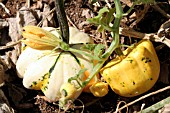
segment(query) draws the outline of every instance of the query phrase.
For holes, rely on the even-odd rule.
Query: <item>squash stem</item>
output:
[[[121,19],[123,15],[123,13],[121,5],[120,0],[114,0],[115,5],[116,9],[116,13],[114,22],[111,33],[112,35],[113,38],[114,36],[114,42],[113,40],[110,46],[107,50],[102,56],[102,59],[104,60],[99,61],[95,66],[89,76],[82,84],[84,87],[88,84],[91,79],[99,72],[105,62],[116,48],[119,47],[119,28]]]
[[[119,46],[119,39],[120,41],[119,34],[119,28],[121,19],[123,15],[123,11],[121,5],[120,0],[114,0],[115,5],[116,9],[116,13],[114,22],[111,33],[112,37],[115,38],[114,41],[113,40],[110,46],[106,52],[101,56],[104,58],[105,58],[109,57],[114,50]]]
[[[102,60],[98,57],[93,56],[93,55],[80,50],[76,49],[69,47],[71,48],[69,48],[66,50],[65,51],[75,52],[76,53],[82,54],[89,57],[93,60],[98,60],[98,61]]]
[[[64,8],[64,1],[62,0],[55,0],[55,5],[56,9],[57,17],[61,31],[64,42],[66,42],[68,45],[69,41],[69,28],[66,16]]]

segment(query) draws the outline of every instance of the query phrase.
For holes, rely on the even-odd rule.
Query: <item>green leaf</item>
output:
[[[94,49],[94,56],[100,57],[105,47],[103,44],[98,44]]]
[[[115,12],[115,8],[109,9],[107,7],[103,7],[103,8],[99,10],[99,12],[97,16],[89,19],[87,19],[87,21],[96,25],[97,26],[99,26],[99,30],[100,32],[104,30],[105,29],[110,31],[111,27],[108,25],[113,21],[114,17],[113,13]]]
[[[68,83],[70,83],[74,80],[78,83],[80,87],[83,87],[81,83],[81,82],[80,78],[81,80],[80,75],[84,74],[84,72],[88,69],[84,68],[80,70],[76,76],[72,77],[71,76],[68,80]]]
[[[81,50],[84,50],[93,51],[96,46],[96,44],[84,44],[81,48]]]
[[[92,60],[98,60],[99,61],[103,59],[100,58],[102,54],[105,47],[103,44],[83,44],[85,45],[81,47],[81,50],[85,50],[89,51],[89,54],[93,55],[91,56],[93,57],[89,56],[91,59]]]
[[[84,73],[84,72],[88,69],[84,68],[80,70],[76,76],[72,77],[71,76],[68,80],[68,81],[70,84],[72,80],[76,80],[80,79],[79,76]]]
[[[85,44],[85,45],[80,48],[86,50],[87,50],[91,52],[91,54],[92,54],[95,56],[92,58],[101,59],[99,58],[103,51],[105,47],[103,44]]]

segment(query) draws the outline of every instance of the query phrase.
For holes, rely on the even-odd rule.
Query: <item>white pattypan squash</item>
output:
[[[34,49],[33,49],[29,47],[26,47],[26,48],[19,57],[19,59],[17,61],[16,65],[18,76],[21,78],[23,78],[25,71],[28,65],[40,58],[46,55],[47,54],[51,53],[51,50],[40,50],[42,51]]]
[[[80,87],[77,82],[73,81],[72,80],[72,84],[74,84],[74,88],[73,89],[71,85],[65,85],[68,83],[68,79],[72,77],[74,77],[79,74],[80,70],[84,69],[85,68],[90,73],[92,70],[94,63],[93,65],[93,61],[90,60],[90,58],[84,55],[72,52],[66,52],[59,49],[55,50],[39,50],[28,47],[26,47],[26,49],[21,53],[16,64],[16,67],[18,74],[19,77],[23,78],[23,84],[26,88],[38,90],[42,90],[42,91],[47,98],[54,102],[60,100],[65,101],[66,99],[70,99],[69,97],[74,97],[73,100],[77,98],[81,93],[82,92],[82,88],[78,88]],[[74,28],[70,27],[70,43],[73,44],[77,44],[72,46],[72,48],[80,49],[83,46],[79,43],[92,43],[92,39],[87,35],[85,33],[81,32]],[[58,37],[55,28],[43,28],[49,31]],[[78,78],[82,81],[83,77],[84,77],[84,73],[81,73]],[[70,96],[66,93],[73,92],[74,92],[76,87],[76,92],[74,95]],[[62,93],[65,89],[69,91],[64,94]],[[33,31],[29,32],[27,32],[32,34]]]

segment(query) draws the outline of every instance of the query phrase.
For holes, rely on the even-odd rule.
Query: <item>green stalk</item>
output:
[[[76,53],[82,54],[96,60],[99,60],[100,62],[101,59],[90,54],[80,50],[72,48],[69,48],[66,50],[65,51],[75,52]]]
[[[170,97],[166,97],[168,98],[164,99],[157,103],[147,108],[142,110],[142,111],[136,113],[154,113],[163,107],[167,104],[170,104]]]
[[[114,0],[115,5],[116,9],[116,13],[114,23],[112,29],[113,29],[111,33],[113,35],[111,36],[115,38],[114,41],[113,40],[110,46],[106,52],[102,55],[104,59],[105,58],[108,58],[111,54],[119,45],[120,41],[118,40],[120,40],[119,33],[119,28],[121,19],[123,15],[123,13],[121,5],[120,0]]]
[[[114,41],[113,40],[110,46],[107,50],[102,56],[102,60],[97,63],[90,74],[88,78],[84,81],[82,85],[85,87],[89,82],[100,70],[105,62],[116,48],[119,47],[119,28],[121,19],[123,15],[123,13],[121,5],[120,0],[114,0],[115,5],[116,9],[116,13],[114,23],[112,28],[113,28],[111,32],[113,37],[115,38]]]
[[[68,45],[69,41],[69,28],[66,16],[64,8],[64,1],[62,0],[55,0],[55,4],[56,8],[57,17],[61,31],[64,42],[66,42]]]

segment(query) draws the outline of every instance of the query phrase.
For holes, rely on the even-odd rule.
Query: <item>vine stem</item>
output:
[[[80,50],[72,48],[69,48],[64,51],[67,51],[73,52],[77,53],[82,54],[96,60],[101,60],[101,59],[90,54]]]
[[[116,48],[119,46],[119,28],[121,19],[123,15],[123,13],[121,5],[120,0],[114,0],[115,5],[116,9],[116,13],[114,22],[113,26],[111,30],[112,37],[114,37],[114,41],[112,41],[111,45],[109,47],[106,52],[102,55],[102,60],[97,63],[93,69],[89,76],[82,84],[83,87],[85,87],[89,82],[100,70],[105,62]]]

